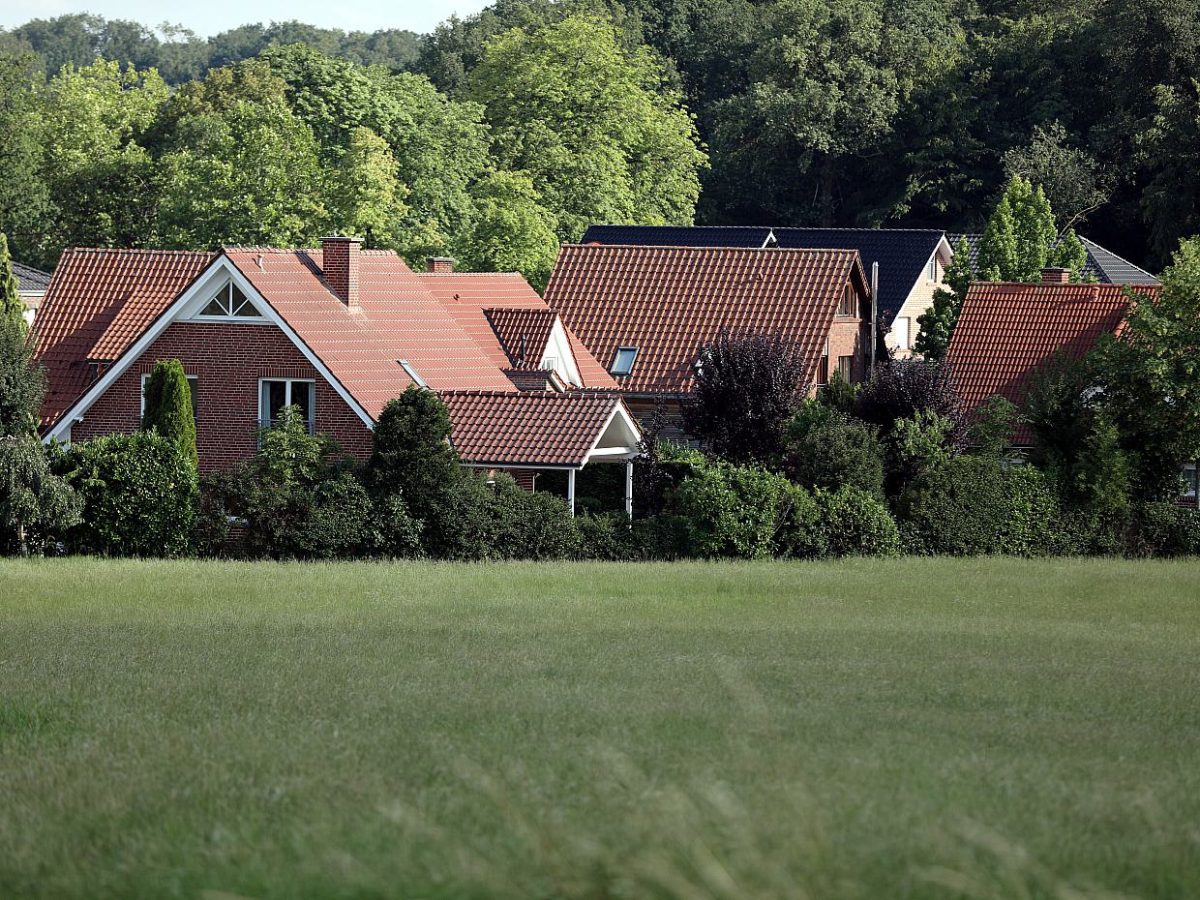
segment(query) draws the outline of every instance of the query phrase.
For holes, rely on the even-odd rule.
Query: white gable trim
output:
[[[276,324],[339,395],[356,413],[368,428],[375,427],[371,417],[336,378],[319,357],[313,352],[261,294],[257,291],[228,257],[222,254],[183,292],[170,304],[135,342],[76,403],[72,405],[46,433],[43,440],[48,443],[52,440],[69,440],[71,427],[149,347],[171,323],[179,319],[183,310],[187,309],[225,277],[234,281],[269,322]]]
[[[626,409],[622,401],[618,398],[614,404],[614,408],[605,421],[588,451],[584,456],[581,468],[593,459],[607,458],[629,460],[636,458],[640,451],[637,445],[641,438],[641,432]],[[633,439],[630,445],[602,448],[598,446],[618,419]]]
[[[555,313],[554,322],[547,344],[538,368],[553,370],[564,382],[580,386],[584,386],[571,345],[560,317]]]
[[[918,282],[914,284],[904,301],[895,311],[895,315],[899,315],[900,311],[911,302],[926,280],[925,276],[928,271],[929,263],[936,258],[942,260],[944,268],[953,260],[954,252],[944,234],[922,269],[922,273]],[[937,284],[944,285],[944,278]]]

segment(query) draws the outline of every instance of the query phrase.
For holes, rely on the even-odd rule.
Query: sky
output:
[[[373,3],[360,0],[270,0],[194,0],[186,3],[140,0],[0,0],[0,27],[11,28],[31,19],[86,12],[109,18],[129,19],[152,27],[165,21],[185,26],[205,37],[240,25],[258,22],[297,20],[317,26],[366,31],[395,28],[425,33],[452,14],[464,16],[477,12],[488,4],[488,0],[382,0]]]

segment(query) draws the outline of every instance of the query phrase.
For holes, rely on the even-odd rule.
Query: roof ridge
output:
[[[678,245],[666,244],[662,245],[650,244],[606,244],[589,242],[564,244],[562,249],[575,248],[594,250],[684,251],[693,253],[718,251],[723,253],[770,254],[859,254],[858,250],[850,248],[819,248],[779,247],[775,246],[762,248],[748,247]]]

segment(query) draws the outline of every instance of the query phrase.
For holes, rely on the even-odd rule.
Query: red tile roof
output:
[[[265,248],[228,248],[225,254],[373,419],[377,417],[386,403],[413,383],[399,363],[404,358],[427,385],[434,389],[509,389],[512,384],[474,340],[459,327],[453,315],[431,295],[397,255],[389,251],[361,251],[358,308],[350,308],[333,294],[321,273],[321,250],[284,250]]]
[[[701,347],[715,339],[722,330],[776,334],[798,343],[815,371],[844,287],[852,276],[864,292],[866,284],[858,254],[852,250],[756,249],[594,245],[564,245],[546,291],[546,300],[602,364],[609,365],[619,347],[636,347],[638,352],[632,373],[618,382],[623,390],[638,393],[683,393],[691,388],[694,362]]]
[[[70,249],[63,252],[33,327],[36,355],[47,374],[47,391],[41,414],[44,425],[58,418],[78,400],[95,379],[88,362],[112,362],[120,358],[163,311],[215,259],[214,253],[150,250]]]
[[[537,368],[549,343],[557,317],[549,308],[535,309],[489,308],[484,313],[512,366],[516,368]]]
[[[1035,374],[1060,353],[1071,359],[1080,360],[1093,348],[1101,335],[1118,331],[1129,305],[1125,286],[1106,284],[1080,284],[1054,285],[1001,283],[975,283],[970,286],[946,356],[965,412],[971,412],[992,396],[1002,396],[1020,407]],[[1024,447],[1032,439],[1027,429],[1021,426],[1014,435],[1014,443]],[[1157,297],[1157,286],[1138,286],[1131,289],[1144,296]]]
[[[513,364],[484,311],[488,309],[531,310],[547,310],[549,306],[518,273],[420,273],[418,277],[423,285],[449,309],[464,329],[476,339],[500,366],[508,367]],[[614,389],[618,386],[605,367],[596,360],[583,342],[563,323],[585,388]]]
[[[485,465],[506,466],[536,460],[545,465],[581,467],[588,453],[600,438],[605,424],[623,402],[616,395],[587,392],[564,393],[545,391],[528,392],[450,391],[441,394],[449,410],[454,429],[450,440],[464,462]]]

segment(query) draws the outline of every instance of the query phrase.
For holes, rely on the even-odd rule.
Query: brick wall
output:
[[[334,438],[346,452],[364,461],[370,452],[371,431],[283,333],[273,325],[179,322],[169,325],[159,337],[114,383],[71,430],[74,441],[105,434],[136,431],[140,424],[142,375],[149,372],[159,359],[180,359],[187,375],[197,377],[197,440],[201,472],[225,469],[254,455],[259,412],[259,378],[302,378],[316,381],[315,429]]]

